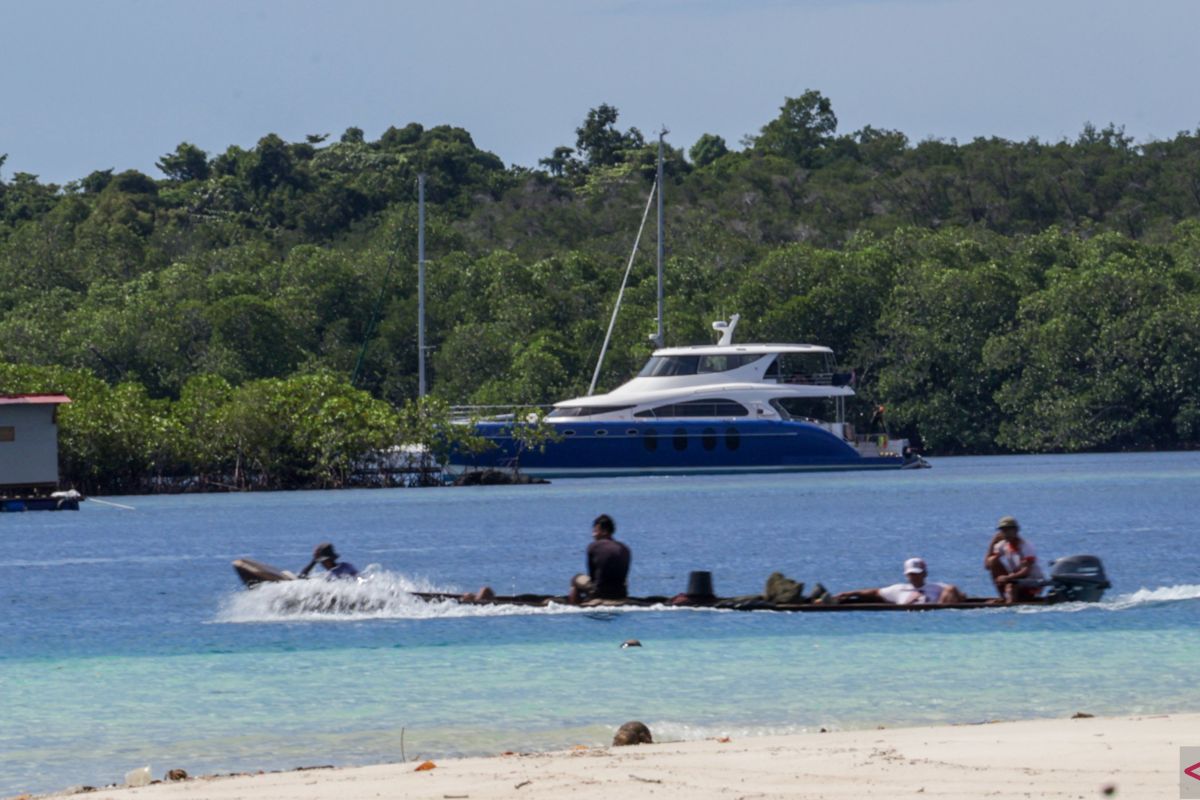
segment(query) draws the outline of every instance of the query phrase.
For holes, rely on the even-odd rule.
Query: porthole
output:
[[[626,436],[638,436],[638,430],[631,428],[626,430]]]
[[[650,452],[656,452],[658,444],[656,432],[653,430],[647,430],[644,435],[643,442],[645,449]]]
[[[673,444],[675,450],[680,451],[686,450],[688,445],[687,429],[677,428],[674,432]]]
[[[727,449],[732,451],[737,450],[740,446],[740,434],[737,429],[733,427],[728,427],[725,433],[725,437]]]
[[[715,450],[717,446],[717,435],[715,429],[711,428],[704,428],[702,435],[702,443],[704,450],[709,451]]]
[[[607,429],[598,429],[594,432],[596,436],[605,436],[609,433]]]
[[[576,433],[576,431],[572,429],[568,429],[563,431],[563,436],[566,437],[574,436]]]

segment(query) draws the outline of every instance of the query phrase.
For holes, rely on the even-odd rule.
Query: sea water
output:
[[[134,511],[87,501],[78,513],[0,514],[0,795],[118,781],[129,770],[150,763],[156,777],[176,766],[194,773],[367,763],[607,743],[618,724],[640,718],[660,740],[1023,718],[1200,710],[1200,690],[1193,678],[1200,655],[1200,556],[1197,539],[1200,453],[936,459],[934,469],[910,472],[564,480],[542,486],[114,498]],[[772,570],[838,591],[897,582],[906,557],[925,557],[932,577],[981,596],[992,592],[981,559],[998,517],[1014,514],[1043,559],[1088,552],[1102,557],[1114,587],[1100,605],[904,614],[782,614],[683,609],[598,610],[470,607],[415,601],[413,589],[561,593],[582,565],[593,517],[609,512],[633,551],[632,592],[669,595],[684,590],[689,570],[711,569],[719,595],[758,593]],[[244,591],[229,564],[248,556],[297,571],[324,539],[370,576],[366,582],[282,584]],[[332,591],[346,611],[321,612]]]

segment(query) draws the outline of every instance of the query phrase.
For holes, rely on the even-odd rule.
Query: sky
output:
[[[215,155],[234,144],[248,149],[269,132],[293,141],[358,126],[373,140],[389,126],[450,124],[468,129],[478,146],[513,164],[534,166],[558,145],[574,145],[575,131],[589,109],[606,102],[620,110],[619,128],[637,127],[648,137],[665,125],[673,145],[687,149],[704,133],[719,134],[733,146],[774,118],[785,99],[815,88],[831,99],[843,133],[869,125],[903,131],[914,141],[930,137],[966,141],[978,136],[1056,140],[1076,137],[1086,123],[1122,125],[1139,142],[1200,128],[1200,2],[1080,0],[728,0],[391,0],[0,0],[0,154],[7,153],[0,180],[24,171],[61,184],[101,169],[137,169],[161,178],[154,161],[186,140]]]

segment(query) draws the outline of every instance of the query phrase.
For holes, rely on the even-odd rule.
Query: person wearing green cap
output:
[[[1020,527],[1015,517],[1005,516],[998,521],[996,533],[992,539],[985,557],[984,566],[990,573],[1000,597],[1009,603],[1034,599],[1040,594],[1044,580],[1033,545],[1019,535]]]

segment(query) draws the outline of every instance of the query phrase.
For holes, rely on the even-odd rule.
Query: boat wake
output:
[[[1122,611],[1170,603],[1200,599],[1200,585],[1192,584],[1180,584],[1168,587],[1142,588],[1134,592],[1117,595],[1109,599],[1094,603],[1071,602],[1048,606],[1028,606],[1011,609],[1021,613],[1072,613],[1091,610],[1110,611]]]
[[[585,608],[555,604],[549,606],[485,605],[462,604],[453,600],[429,601],[416,596],[415,592],[429,592],[459,594],[461,590],[368,566],[357,580],[329,580],[315,579],[263,583],[250,590],[237,590],[224,599],[215,620],[222,623],[262,623],[308,621],[350,621],[380,619],[424,619],[547,614],[582,614],[612,613],[614,609]]]
[[[214,621],[222,623],[270,623],[274,622],[388,620],[575,614],[608,615],[653,611],[725,613],[738,613],[725,609],[655,606],[612,608],[579,607],[554,604],[547,606],[461,604],[453,600],[429,601],[416,596],[416,592],[458,593],[460,589],[436,585],[428,581],[369,567],[358,580],[300,580],[261,584],[253,589],[233,592],[224,599]],[[1074,613],[1086,611],[1123,611],[1183,601],[1200,599],[1200,585],[1187,584],[1138,590],[1095,603],[1064,603],[1052,606],[996,607],[981,610],[987,613]]]

